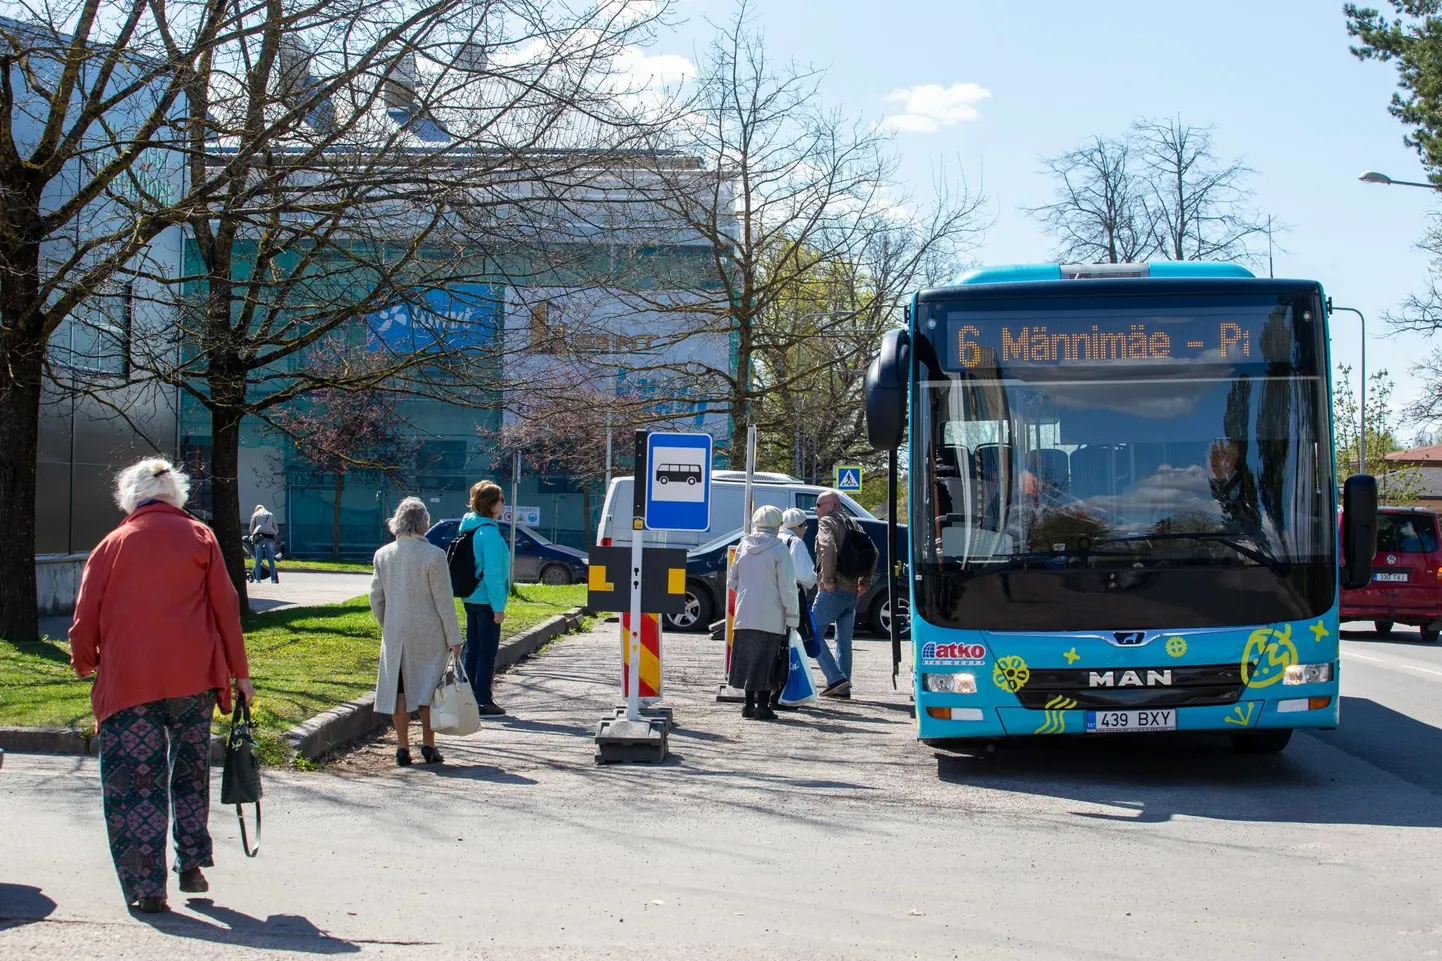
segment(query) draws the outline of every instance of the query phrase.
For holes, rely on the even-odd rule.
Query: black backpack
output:
[[[480,576],[476,569],[474,553],[474,536],[478,528],[459,533],[450,543],[447,550],[447,558],[451,583],[454,597],[465,598],[474,593],[480,582]]]
[[[836,564],[836,571],[838,575],[855,580],[873,575],[879,555],[875,544],[855,520],[848,515],[840,514],[845,530],[845,534],[837,551]]]

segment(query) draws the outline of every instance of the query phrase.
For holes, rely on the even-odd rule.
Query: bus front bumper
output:
[[[961,698],[924,697],[917,704],[918,737],[923,740],[980,739],[1013,736],[1099,733],[1098,725],[1088,726],[1088,714],[1107,714],[1107,710],[1034,710],[1018,707],[983,706],[959,703]],[[1231,705],[1148,709],[1174,712],[1172,719],[1158,718],[1158,722],[1171,725],[1159,730],[1233,732],[1249,729],[1303,728],[1334,729],[1339,723],[1339,701],[1335,687],[1330,691],[1311,690],[1269,698],[1247,698]]]

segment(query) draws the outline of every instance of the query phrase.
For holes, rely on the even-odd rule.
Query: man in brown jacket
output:
[[[850,675],[852,667],[852,646],[859,596],[867,591],[870,575],[854,580],[837,572],[838,555],[848,531],[839,494],[834,491],[825,491],[817,500],[818,529],[816,541],[817,553],[818,593],[812,610],[821,651],[817,659],[822,668],[827,684],[821,696],[845,699],[850,697]],[[834,658],[826,641],[827,627],[835,624],[836,653]]]

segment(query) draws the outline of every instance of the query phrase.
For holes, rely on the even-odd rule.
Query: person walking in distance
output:
[[[409,710],[417,708],[422,726],[422,756],[426,764],[441,764],[444,759],[436,748],[430,713],[430,700],[444,672],[449,656],[460,653],[461,641],[445,552],[429,543],[424,536],[432,522],[423,500],[409,496],[400,503],[387,526],[396,539],[375,552],[370,602],[373,614],[383,629],[374,706],[376,714],[392,714],[397,737],[396,764],[408,767],[412,761],[409,749]]]
[[[250,526],[250,535],[255,557],[254,572],[255,581],[259,583],[263,577],[262,558],[266,559],[269,565],[272,583],[278,583],[278,571],[276,559],[276,547],[278,531],[274,515],[262,505],[257,505],[252,515]]]
[[[470,489],[470,511],[464,516],[459,531],[460,538],[470,534],[472,553],[479,581],[474,591],[463,600],[467,617],[466,638],[462,654],[463,665],[472,685],[481,715],[501,716],[506,712],[493,702],[493,686],[495,665],[510,586],[510,555],[508,546],[500,531],[498,521],[504,507],[504,496],[500,486],[490,481],[480,481]]]
[[[828,683],[821,693],[823,697],[847,699],[851,695],[852,645],[859,597],[866,591],[875,569],[876,551],[867,534],[846,515],[837,492],[828,490],[817,499],[816,511],[818,516],[817,549],[817,573],[819,590],[812,610],[820,648],[818,660]],[[827,628],[835,625],[836,652],[834,658],[826,642]]]
[[[776,716],[771,706],[773,695],[784,687],[788,671],[788,631],[798,626],[799,614],[796,577],[789,549],[777,535],[783,519],[780,508],[764,505],[753,514],[753,532],[743,538],[727,577],[727,586],[736,596],[732,650],[728,676],[729,685],[745,691],[743,718],[772,721]]]
[[[96,677],[89,696],[98,726],[101,792],[110,848],[125,902],[148,914],[167,910],[166,833],[173,820],[174,866],[182,893],[204,893],[210,888],[201,868],[213,866],[213,845],[209,831],[211,719],[217,703],[224,714],[232,711],[232,689],[249,704],[254,701],[236,593],[214,532],[185,511],[190,479],[165,460],[148,458],[119,473],[115,499],[127,517],[88,555],[69,632],[72,665],[79,678]]]

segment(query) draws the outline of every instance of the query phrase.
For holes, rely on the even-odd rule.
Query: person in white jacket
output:
[[[727,577],[727,584],[736,594],[733,640],[729,670],[729,684],[746,692],[742,717],[770,721],[777,716],[770,705],[772,693],[784,687],[789,667],[788,632],[799,625],[799,613],[796,574],[790,551],[777,534],[784,515],[773,505],[759,508],[753,516],[753,532],[744,537]]]
[[[798,630],[803,641],[811,643],[814,632],[807,593],[817,585],[817,578],[814,561],[805,543],[807,516],[802,510],[791,508],[784,512],[779,537],[787,546],[792,559],[797,582],[797,595],[799,614]],[[780,701],[782,690],[778,689],[773,694],[769,705],[775,710],[797,710],[796,706],[783,705]],[[808,652],[814,649],[814,644],[807,643]]]

